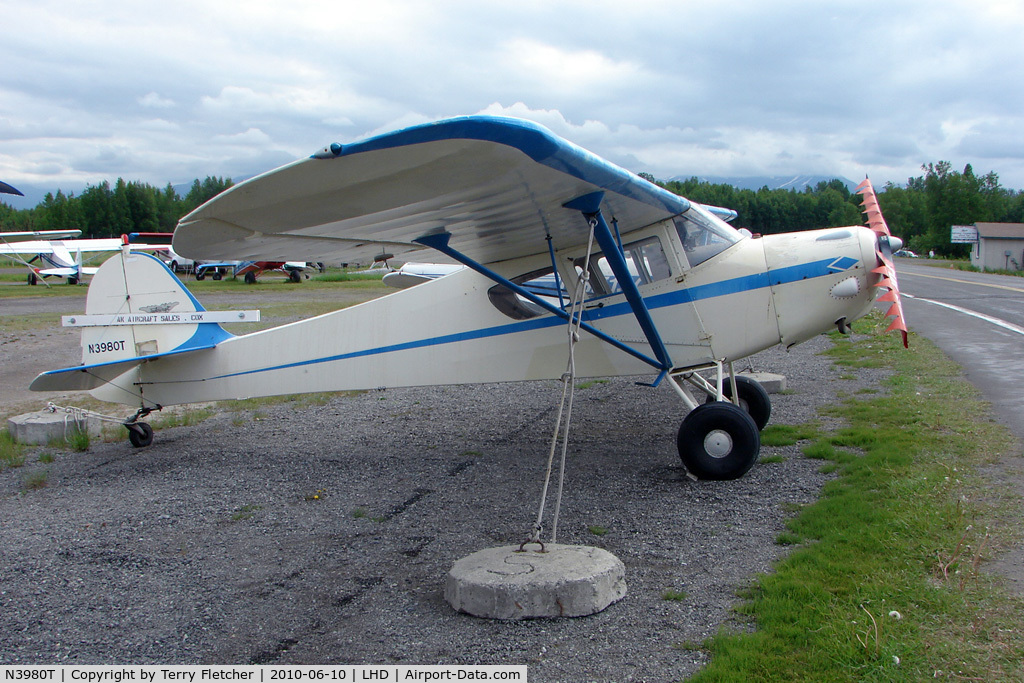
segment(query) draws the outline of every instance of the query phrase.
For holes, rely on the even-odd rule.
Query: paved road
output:
[[[962,365],[969,380],[992,402],[996,414],[1020,439],[1024,440],[1024,278],[959,271],[899,260],[897,269],[900,287],[904,295],[904,308],[908,325],[912,330],[933,341],[949,356]]]

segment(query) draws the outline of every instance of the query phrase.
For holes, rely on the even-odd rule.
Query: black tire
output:
[[[291,270],[289,273],[289,278],[291,282],[296,283],[301,283],[301,275],[299,271],[295,270]]]
[[[212,274],[211,276],[212,280],[216,281],[220,281],[221,280],[223,276],[220,270],[215,270]]]
[[[745,410],[753,419],[759,431],[763,429],[768,424],[771,413],[771,402],[767,391],[757,382],[749,377],[736,376],[737,391],[739,396],[739,406]],[[727,398],[732,398],[731,383],[726,381],[723,386],[723,392]],[[706,403],[715,402],[715,398],[709,394]]]
[[[195,278],[197,281],[201,281],[205,279],[206,275],[206,271],[196,271],[195,274]]]
[[[250,271],[250,272],[245,273],[244,278],[244,282],[249,285],[255,284],[257,281],[256,274]]]
[[[67,284],[70,285],[77,285],[79,281],[78,277],[70,276],[67,279]]]
[[[170,269],[171,267],[172,272],[176,273],[179,272],[178,262],[176,260],[172,260],[170,264]]]
[[[27,281],[28,285],[33,286],[37,285],[38,279],[36,273],[32,272],[27,275]]]
[[[700,479],[713,480],[729,480],[739,478],[749,470],[757,459],[760,447],[759,433],[755,422],[747,412],[732,403],[717,401],[699,406],[690,412],[681,424],[677,437],[677,445],[680,457],[687,470]]]
[[[154,433],[152,428],[148,423],[142,422],[138,422],[130,425],[125,425],[128,430],[129,441],[131,445],[137,448],[145,447],[151,445]]]

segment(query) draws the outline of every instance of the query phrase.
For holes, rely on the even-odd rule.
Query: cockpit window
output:
[[[690,210],[674,218],[675,225],[691,268],[713,257],[741,239],[741,235],[733,228],[705,210],[692,204]]]
[[[660,240],[656,235],[624,245],[623,249],[628,270],[637,286],[643,285],[671,277],[671,270]],[[547,267],[512,278],[512,282],[520,286],[528,292],[555,306],[568,306],[576,285],[575,281],[567,283],[556,278],[552,267]],[[498,284],[488,289],[488,298],[495,307],[504,314],[516,320],[524,320],[548,313],[543,307],[503,285]],[[590,276],[585,285],[585,300],[621,292],[621,288],[607,260],[600,252],[590,257]],[[577,277],[583,272],[585,257],[574,260]]]
[[[627,267],[635,285],[640,286],[670,277],[671,271],[660,240],[656,235],[648,238],[624,245],[623,250]],[[599,253],[591,257],[591,272],[590,283],[592,291],[587,292],[588,298],[613,294],[623,291],[621,285],[617,280],[606,257]],[[584,259],[580,258],[575,261],[577,273],[582,272]]]

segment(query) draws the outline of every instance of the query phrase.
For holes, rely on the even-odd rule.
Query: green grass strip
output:
[[[1024,681],[1024,601],[1008,593],[999,580],[980,570],[981,562],[1016,540],[1020,530],[1020,503],[991,471],[1002,456],[1021,452],[1005,428],[991,421],[987,405],[963,378],[960,369],[926,340],[914,336],[910,352],[899,348],[897,336],[877,334],[876,318],[858,326],[855,341],[839,340],[828,354],[842,366],[892,368],[883,394],[848,399],[821,412],[841,419],[846,426],[829,433],[816,424],[788,430],[815,440],[803,448],[806,456],[824,460],[823,468],[834,473],[817,503],[807,506],[790,521],[782,542],[796,545],[771,574],[758,577],[738,609],[737,622],[752,620],[755,625],[730,624],[702,645],[711,653],[711,662],[692,681],[919,681],[927,679],[1003,681]]]

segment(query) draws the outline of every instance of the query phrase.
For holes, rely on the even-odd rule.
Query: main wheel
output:
[[[152,428],[147,422],[138,422],[130,425],[125,425],[128,430],[128,434],[131,445],[137,448],[145,447],[151,445],[154,433]]]
[[[198,270],[196,271],[195,272],[195,278],[197,281],[201,281],[205,279],[207,273],[203,270]]]
[[[170,264],[170,269],[175,273],[179,272],[179,266],[177,261],[176,260],[172,260]]]
[[[223,278],[221,271],[218,269],[212,273],[211,278],[215,281],[219,281]]]
[[[689,471],[700,479],[719,480],[729,480],[738,478],[747,472],[757,459],[760,447],[759,432],[753,419],[746,411],[729,402],[717,401],[699,406],[690,412],[681,424],[677,437],[677,445],[681,461]]]
[[[28,285],[33,286],[37,285],[38,279],[36,273],[30,272],[27,277],[27,281]]]
[[[771,411],[771,402],[767,391],[757,382],[749,377],[741,376],[736,376],[736,382],[739,404],[753,419],[759,431],[764,429],[770,419]],[[732,397],[731,382],[723,382],[723,392],[727,399]],[[706,403],[715,402],[715,398],[709,395]]]
[[[244,274],[244,282],[249,285],[255,284],[257,280],[256,276],[254,272],[251,271]]]
[[[301,283],[301,275],[299,271],[295,270],[291,270],[289,273],[289,278],[291,282],[296,283]]]

